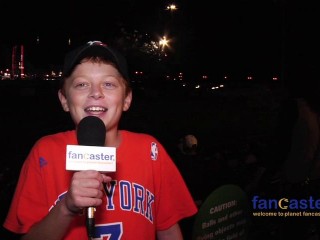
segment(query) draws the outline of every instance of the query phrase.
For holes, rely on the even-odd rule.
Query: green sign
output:
[[[224,185],[215,190],[209,195],[200,208],[194,223],[192,240],[207,240],[211,239],[218,240],[230,240],[234,239],[239,240],[243,240],[247,239],[249,227],[249,216],[248,212],[249,208],[247,196],[245,192],[238,186],[229,184],[231,185]]]

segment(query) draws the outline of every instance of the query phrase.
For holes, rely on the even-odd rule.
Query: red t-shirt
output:
[[[183,218],[191,216],[197,212],[197,208],[179,172],[171,159],[161,144],[152,136],[144,134],[121,130],[122,141],[116,152],[116,172],[110,174],[113,180],[112,184],[107,187],[107,193],[103,199],[103,204],[96,208],[95,217],[95,238],[103,239],[102,235],[112,234],[113,239],[156,239],[156,231],[166,229],[173,225]],[[18,233],[27,233],[31,226],[45,217],[48,213],[64,196],[69,187],[73,171],[66,171],[66,145],[77,145],[76,132],[73,130],[46,136],[38,140],[30,152],[21,170],[19,181],[6,219],[3,226],[9,230]],[[77,216],[73,221],[68,232],[64,238],[66,240],[87,240],[87,235],[84,216]]]

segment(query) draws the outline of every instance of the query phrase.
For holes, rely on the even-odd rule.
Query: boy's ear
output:
[[[123,111],[127,111],[130,107],[132,100],[132,91],[130,91],[125,98],[124,101]]]
[[[58,97],[60,101],[62,107],[65,112],[69,112],[69,108],[67,102],[67,100],[65,96],[62,92],[60,88],[58,92]]]

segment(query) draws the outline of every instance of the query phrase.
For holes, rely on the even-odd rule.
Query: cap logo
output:
[[[90,41],[86,43],[89,45],[98,45],[106,47],[107,45],[106,44],[101,42],[102,41]]]

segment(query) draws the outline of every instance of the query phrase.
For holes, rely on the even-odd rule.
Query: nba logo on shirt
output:
[[[158,154],[158,148],[156,143],[154,142],[152,142],[151,145],[151,159],[153,160],[157,160]]]

